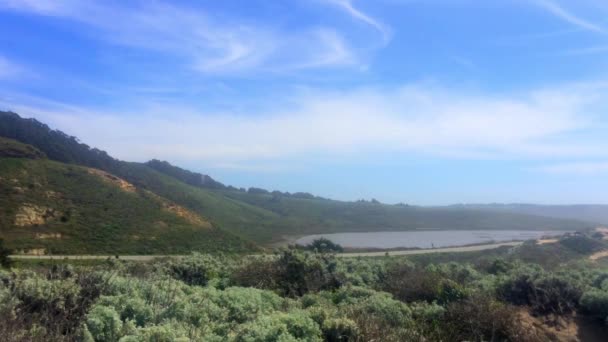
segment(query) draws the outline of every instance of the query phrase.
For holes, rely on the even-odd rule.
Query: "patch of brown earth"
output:
[[[147,190],[146,193],[157,201],[161,203],[162,209],[184,219],[189,223],[205,228],[212,228],[211,223],[204,219],[199,215],[183,207],[169,201]],[[165,222],[160,221],[156,224],[167,226]]]
[[[589,259],[593,261],[595,261],[601,258],[608,257],[608,250],[603,251],[597,252],[589,256]]]
[[[523,309],[519,312],[520,324],[535,338],[532,340],[544,341],[567,342],[594,342],[605,341],[604,336],[605,331],[603,327],[587,317],[578,316],[574,314],[570,316],[555,316],[551,315],[547,316],[536,317],[530,314],[529,310]]]
[[[162,203],[164,210],[174,214],[184,219],[188,222],[195,225],[207,228],[211,228],[211,224],[198,215],[187,209],[173,203],[167,202]]]
[[[46,249],[44,248],[35,248],[31,249],[26,249],[19,251],[18,250],[18,254],[23,255],[45,255],[46,253]]]
[[[559,242],[559,240],[557,239],[539,239],[541,240],[537,240],[536,244],[539,245],[553,244]]]
[[[24,227],[26,226],[39,225],[43,224],[51,220],[61,217],[61,213],[52,208],[30,204],[24,204],[19,208],[14,221],[15,226]]]
[[[106,182],[114,185],[118,187],[124,191],[132,193],[136,191],[136,187],[130,183],[122,179],[104,171],[97,169],[87,168],[88,173],[99,177]]]

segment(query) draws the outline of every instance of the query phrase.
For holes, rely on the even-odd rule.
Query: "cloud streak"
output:
[[[285,103],[270,105],[256,113],[228,112],[206,112],[174,104],[150,104],[136,108],[130,113],[118,113],[71,107],[58,104],[11,101],[0,101],[3,106],[27,116],[34,116],[109,152],[126,160],[143,160],[153,158],[174,159],[218,165],[244,165],[248,163],[273,162],[316,155],[357,157],[373,155],[379,152],[406,156],[410,153],[460,159],[553,159],[558,158],[608,157],[608,146],[581,139],[578,134],[594,127],[598,119],[593,113],[604,105],[599,94],[606,89],[603,85],[571,86],[554,89],[541,89],[522,94],[500,95],[475,94],[423,84],[414,84],[393,88],[366,88],[343,91],[304,91]]]
[[[305,68],[350,67],[358,65],[357,54],[336,29],[312,24],[287,31],[281,28],[258,22],[248,22],[237,17],[219,18],[199,8],[188,8],[161,2],[129,3],[111,1],[63,0],[49,1],[45,0],[33,1],[0,0],[0,9],[15,11],[70,20],[81,24],[94,31],[94,37],[100,37],[111,43],[141,49],[153,50],[180,58],[192,68],[205,73],[268,72],[293,68],[300,69]]]
[[[360,21],[372,27],[382,34],[383,39],[383,43],[386,44],[390,41],[392,35],[391,31],[387,26],[356,8],[353,4],[352,0],[326,0],[329,2],[339,7],[348,14],[355,19]]]
[[[570,12],[555,2],[551,0],[536,0],[537,4],[544,9],[555,16],[565,21],[582,29],[602,34],[608,34],[608,30],[596,24],[582,18]]]

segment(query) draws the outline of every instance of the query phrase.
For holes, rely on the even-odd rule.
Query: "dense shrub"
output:
[[[359,328],[356,322],[350,319],[346,318],[333,318],[327,319],[323,322],[322,330],[325,341],[330,342],[341,342],[354,341],[358,338],[359,334]]]
[[[230,282],[236,286],[253,287],[263,289],[278,289],[279,270],[275,262],[266,258],[254,258],[239,267],[237,267],[230,277]]]
[[[455,341],[536,341],[535,336],[529,331],[521,325],[516,308],[501,303],[490,297],[482,296],[477,296],[466,300],[452,303],[448,306],[443,319],[443,326],[440,333],[442,340]]]
[[[261,316],[254,320],[240,327],[237,333],[235,341],[240,342],[292,342],[309,342],[322,341],[320,328],[305,312],[299,311],[294,311],[289,314],[283,313],[277,313]]]
[[[0,313],[2,324],[0,324],[0,336],[4,336],[5,340],[53,340],[60,341],[65,339],[70,340],[69,336],[74,336],[80,333],[81,324],[89,309],[98,298],[106,285],[108,279],[97,272],[85,272],[62,279],[47,278],[55,272],[44,274],[29,272],[23,272],[3,278],[0,284]]]
[[[338,278],[345,284],[349,284],[355,286],[362,286],[366,287],[377,288],[386,276],[386,260],[383,258],[342,258],[337,265],[337,270]]]
[[[514,264],[511,262],[502,258],[495,258],[497,259],[492,260],[485,265],[484,266],[485,270],[489,273],[495,275],[504,274],[510,271],[514,268]]]
[[[549,313],[562,314],[566,314],[575,310],[582,294],[582,290],[580,286],[570,279],[552,274],[548,275],[534,272],[523,272],[512,276],[508,278],[499,286],[498,291],[500,297],[508,302],[518,305],[529,305],[536,313],[545,314]]]
[[[597,317],[603,320],[608,322],[608,290],[593,289],[584,293],[580,299],[580,303],[583,310],[587,313]]]
[[[357,287],[347,287],[332,291],[325,291],[318,294],[310,294],[303,297],[301,301],[303,305],[317,323],[322,327],[323,335],[330,341],[372,341],[376,340],[389,341],[402,341],[415,332],[413,325],[412,313],[407,305],[399,301],[393,299],[391,295],[369,289]]]
[[[266,259],[257,259],[249,262],[235,271],[231,277],[232,283],[239,286],[252,286],[265,289],[272,289],[285,296],[292,297],[298,297],[307,293],[338,288],[342,283],[338,271],[338,263],[335,257],[326,254],[322,254],[301,252],[294,249],[288,249],[279,253],[274,260]]]
[[[169,274],[174,278],[182,281],[189,285],[206,286],[211,279],[218,278],[223,264],[216,258],[208,255],[194,254],[193,255],[177,260],[170,261],[167,266]]]
[[[580,235],[575,235],[571,236],[567,236],[559,240],[559,243],[574,251],[578,253],[585,254],[590,254],[606,248],[606,244],[602,241],[597,240],[586,236]]]
[[[341,285],[337,272],[337,262],[334,256],[305,253],[301,253],[294,250],[285,250],[280,255],[276,263],[278,274],[277,284],[281,293],[287,296],[301,296],[309,292],[316,292],[324,290],[329,290],[337,288]]]
[[[378,287],[382,290],[391,293],[398,299],[405,302],[424,301],[431,302],[436,300],[440,297],[442,278],[438,273],[421,268],[409,263],[401,263],[390,266],[382,282]]]
[[[120,338],[123,323],[120,318],[118,313],[113,308],[104,306],[95,306],[87,316],[86,323],[86,328],[91,337],[96,341],[116,341]]]

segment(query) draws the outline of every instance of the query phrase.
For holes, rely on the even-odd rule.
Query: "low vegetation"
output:
[[[567,325],[582,317],[592,322],[586,328],[601,334],[606,332],[608,313],[608,266],[588,260],[588,254],[575,251],[558,271],[543,261],[552,254],[549,248],[563,248],[560,244],[531,246],[461,255],[459,262],[444,262],[441,254],[427,256],[423,259],[392,257],[343,259],[329,253],[314,253],[291,249],[244,259],[230,256],[197,254],[179,259],[163,259],[151,262],[125,262],[111,258],[94,266],[74,266],[68,263],[21,264],[10,272],[0,272],[0,334],[5,341],[346,341],[535,341],[560,340],[560,336],[576,339]],[[534,254],[538,262],[530,262],[529,249],[540,249]],[[528,262],[519,257],[519,251],[527,255]]]

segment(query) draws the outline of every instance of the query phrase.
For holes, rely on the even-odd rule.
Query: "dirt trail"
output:
[[[601,258],[608,257],[608,250],[603,251],[597,252],[589,256],[589,259],[593,261],[595,261]]]
[[[471,252],[498,248],[504,246],[518,246],[524,242],[507,242],[492,244],[460,247],[453,247],[429,249],[411,250],[380,252],[371,252],[349,253],[336,254],[339,257],[367,257],[394,256],[413,255],[439,253]],[[29,259],[60,260],[64,259],[77,260],[100,260],[111,258],[116,258],[116,256],[106,255],[14,255],[10,258],[19,259]],[[184,255],[122,255],[118,257],[122,260],[139,261],[148,261],[156,258],[171,257],[184,257]]]

